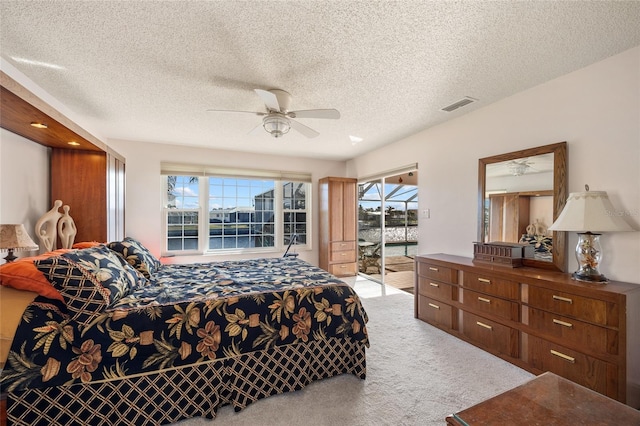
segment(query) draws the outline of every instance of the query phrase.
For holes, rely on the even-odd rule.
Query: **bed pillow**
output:
[[[7,263],[0,265],[0,285],[10,287],[19,290],[34,292],[50,299],[55,299],[61,301],[65,301],[60,293],[35,265],[34,261],[60,255],[69,252],[69,249],[60,249],[37,256],[20,258],[13,262]]]
[[[161,265],[160,261],[144,246],[135,239],[128,237],[121,241],[108,243],[107,247],[120,255],[129,264],[149,279],[154,272],[156,272]]]
[[[71,251],[62,255],[36,261],[36,267],[60,292],[74,320],[78,321],[82,325],[86,325],[95,314],[101,312],[108,306],[118,301],[140,285],[139,275],[131,267],[120,260],[118,256],[105,246],[103,245],[87,249]]]
[[[24,312],[28,305],[39,295],[35,292],[18,290],[7,286],[0,286],[0,311],[2,314],[2,321],[0,321],[0,369],[2,369],[6,362],[15,334]],[[40,271],[35,270],[41,275]]]
[[[72,248],[75,249],[82,249],[91,248],[102,244],[104,244],[96,241],[88,241],[84,242],[78,242],[73,244]]]
[[[94,273],[103,286],[109,287],[114,286],[111,290],[110,300],[114,302],[127,295],[133,290],[139,287],[145,286],[149,282],[146,278],[123,259],[103,244],[91,248],[79,250],[72,250],[62,255],[67,258],[77,263],[82,267]],[[118,270],[118,265],[122,270]]]

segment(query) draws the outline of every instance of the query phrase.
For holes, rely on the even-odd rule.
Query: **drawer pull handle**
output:
[[[435,267],[429,267],[429,270],[437,272],[439,271],[439,269]]]
[[[439,287],[439,284],[431,282],[430,283],[429,282],[430,286],[438,288],[436,287]]]
[[[564,326],[570,328],[572,328],[572,324],[568,322],[562,321],[557,319],[553,319],[553,323],[559,325]]]
[[[478,281],[484,283],[490,284],[492,282],[488,279],[482,278],[478,278]]]
[[[551,354],[561,358],[571,363],[575,363],[575,358],[562,353],[554,350],[550,350],[550,352]]]
[[[487,329],[492,330],[492,326],[489,325],[481,322],[479,321],[476,322],[477,325]]]
[[[555,300],[566,302],[570,304],[572,304],[572,299],[555,295],[554,295],[551,297]]]
[[[437,305],[432,303],[428,303],[429,306],[436,309],[440,309],[441,308]]]
[[[489,303],[491,303],[491,300],[483,297],[478,296],[478,300],[482,302]]]

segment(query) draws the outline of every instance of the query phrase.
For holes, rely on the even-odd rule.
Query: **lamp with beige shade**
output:
[[[23,224],[2,224],[0,227],[0,251],[8,251],[8,255],[4,258],[7,263],[12,262],[17,258],[13,252],[16,251],[26,250],[31,251],[36,250],[40,247],[30,238]]]
[[[585,184],[585,192],[570,193],[564,208],[556,220],[548,229],[558,231],[573,231],[578,233],[578,241],[575,252],[578,265],[578,270],[572,274],[573,278],[580,281],[599,283],[605,283],[609,280],[597,270],[602,258],[602,254],[599,239],[603,232],[635,231],[615,210],[605,191],[589,191],[589,187]]]

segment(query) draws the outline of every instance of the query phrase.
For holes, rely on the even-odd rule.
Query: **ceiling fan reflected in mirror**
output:
[[[530,171],[537,171],[532,165],[534,164],[530,159],[526,158],[519,160],[513,160],[509,161],[506,165],[509,170],[510,174],[514,176],[520,176]]]
[[[253,89],[265,104],[266,112],[241,111],[229,110],[218,110],[212,109],[206,110],[212,112],[233,112],[254,114],[263,117],[262,122],[253,129],[250,134],[254,133],[261,128],[268,132],[273,137],[278,138],[288,133],[291,128],[299,132],[309,138],[313,138],[319,135],[317,131],[293,119],[296,118],[339,119],[340,115],[339,111],[335,109],[318,109],[291,111],[289,109],[291,102],[291,96],[288,92],[278,89],[265,90],[259,89]]]

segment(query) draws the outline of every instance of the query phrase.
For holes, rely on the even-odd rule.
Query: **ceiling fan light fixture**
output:
[[[507,165],[510,171],[513,176],[520,176],[524,174],[527,170],[528,166],[523,163],[513,162]]]
[[[263,120],[263,126],[266,131],[272,136],[276,138],[280,137],[289,132],[290,128],[291,128],[289,119],[281,114],[273,114],[266,116]]]

